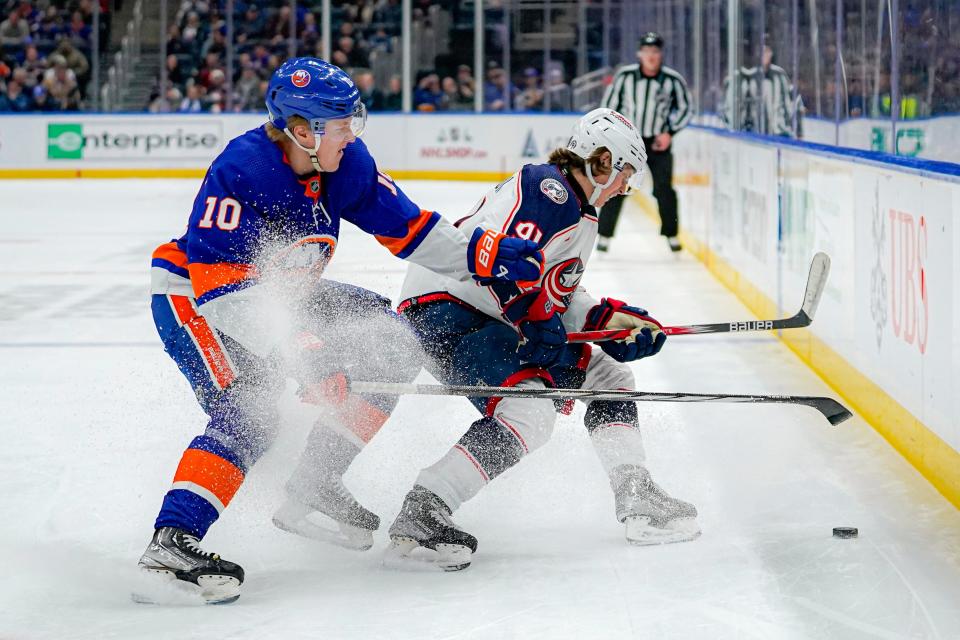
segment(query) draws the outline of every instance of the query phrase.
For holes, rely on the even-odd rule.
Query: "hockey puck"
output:
[[[833,537],[845,539],[854,538],[858,538],[858,529],[855,527],[833,527]]]

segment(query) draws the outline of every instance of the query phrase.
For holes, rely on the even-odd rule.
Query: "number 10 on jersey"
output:
[[[239,226],[241,211],[241,206],[239,202],[233,198],[227,197],[220,199],[214,196],[210,196],[205,200],[206,207],[203,215],[198,224],[200,228],[208,229],[214,226],[225,231],[231,231],[235,229]]]

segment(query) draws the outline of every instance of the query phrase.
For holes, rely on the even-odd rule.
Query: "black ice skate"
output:
[[[636,545],[650,545],[688,541],[699,537],[701,530],[696,520],[697,510],[692,504],[673,498],[654,482],[645,468],[632,465],[624,465],[613,470],[611,477],[611,485],[614,489],[617,519],[624,523],[627,541]]]
[[[175,591],[200,596],[207,604],[222,604],[236,601],[240,595],[240,586],[244,579],[244,571],[239,565],[222,559],[219,555],[205,551],[200,546],[197,538],[183,530],[172,527],[163,527],[156,530],[152,539],[139,561],[139,570],[148,578],[143,587],[133,594],[134,601],[145,603],[159,603]],[[164,586],[172,587],[171,593],[164,593]]]
[[[451,511],[441,498],[418,484],[407,494],[402,507],[389,532],[391,543],[384,562],[388,566],[407,566],[408,561],[425,562],[445,571],[457,571],[467,568],[477,547],[476,538],[458,527],[451,519]],[[425,554],[413,555],[417,549],[430,550]]]
[[[373,532],[380,527],[380,517],[360,505],[339,478],[332,478],[327,482],[323,483],[314,494],[308,497],[301,495],[291,495],[273,515],[273,524],[282,530],[316,540],[327,542],[350,549],[363,551],[373,547]]]

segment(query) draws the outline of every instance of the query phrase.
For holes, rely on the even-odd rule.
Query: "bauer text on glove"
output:
[[[537,244],[532,241],[511,237],[496,231],[476,228],[469,243],[467,252],[468,268],[475,278],[482,282],[490,280],[515,281],[522,286],[529,286],[538,282],[542,274],[544,257]]]

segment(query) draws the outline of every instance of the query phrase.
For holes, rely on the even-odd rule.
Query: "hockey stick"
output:
[[[504,397],[593,400],[611,400],[657,402],[714,402],[737,403],[783,403],[804,405],[817,409],[833,426],[843,422],[853,415],[841,404],[832,398],[808,396],[757,395],[646,392],[642,391],[571,389],[541,389],[455,385],[430,385],[399,383],[350,381],[350,392],[372,394],[461,396],[470,397]]]
[[[727,332],[760,331],[800,328],[810,325],[820,301],[830,269],[830,259],[828,255],[819,251],[814,257],[811,264],[801,309],[792,317],[774,320],[758,320],[724,323],[672,326],[663,326],[663,332],[667,335],[686,335]],[[567,338],[568,343],[592,342],[624,339],[632,333],[630,329],[574,332],[568,333]]]

